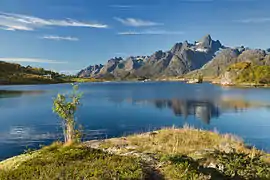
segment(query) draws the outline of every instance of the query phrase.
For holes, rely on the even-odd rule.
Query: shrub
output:
[[[80,101],[82,94],[78,93],[78,85],[73,85],[73,92],[69,95],[58,94],[53,103],[53,110],[63,121],[63,129],[65,141],[66,144],[71,144],[77,141],[78,141],[77,133],[75,133],[79,131],[76,129],[75,114],[80,104]]]

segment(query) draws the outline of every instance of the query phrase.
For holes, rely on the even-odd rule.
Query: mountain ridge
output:
[[[118,57],[113,58],[107,61],[107,63],[103,65],[92,65],[80,71],[77,75],[80,77],[103,78],[107,76],[118,79],[147,78],[155,78],[163,76],[180,76],[197,69],[199,69],[213,58],[217,52],[224,48],[224,47],[219,40],[213,40],[209,34],[194,43],[190,43],[187,41],[176,43],[170,50],[166,51],[159,50],[149,56],[131,56],[125,59]]]
[[[231,68],[230,72],[228,68],[233,65],[239,63],[251,63],[251,67],[249,71],[253,70],[264,69],[264,75],[259,75],[264,79],[269,77],[268,66],[270,66],[270,49],[266,50],[258,49],[251,49],[243,46],[237,47],[226,47],[218,40],[213,40],[211,35],[207,34],[198,41],[191,43],[187,41],[175,43],[171,49],[167,51],[158,50],[149,56],[131,56],[125,59],[117,57],[111,59],[104,65],[89,66],[88,68],[84,69],[78,73],[78,77],[87,77],[114,80],[149,79],[166,79],[172,77],[183,77],[188,78],[201,77],[206,77],[206,79],[224,79],[222,83],[232,82],[239,78],[242,71],[249,75],[246,70],[234,72]],[[92,67],[97,67],[97,69]]]

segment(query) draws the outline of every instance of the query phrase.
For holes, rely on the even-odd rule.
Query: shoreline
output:
[[[230,174],[229,166],[235,167],[234,172],[246,172],[240,176],[243,178],[270,177],[270,154],[254,148],[248,148],[238,137],[228,134],[219,134],[214,132],[197,129],[186,126],[182,128],[167,128],[141,134],[136,134],[125,137],[114,138],[102,140],[95,140],[84,142],[70,146],[64,146],[60,143],[56,143],[38,150],[29,153],[18,155],[0,162],[0,168],[3,174],[0,173],[0,178],[13,177],[17,175],[17,171],[23,173],[19,175],[31,179],[41,177],[53,178],[58,176],[59,167],[56,167],[59,161],[65,162],[60,170],[71,175],[76,172],[78,178],[86,175],[89,170],[98,171],[100,173],[93,175],[97,179],[103,179],[108,172],[106,169],[110,169],[112,175],[108,179],[112,179],[116,177],[126,177],[138,179],[144,179],[150,177],[157,180],[166,179],[181,179],[185,177],[187,179],[205,179],[213,178],[226,179],[235,176],[235,173]],[[245,161],[245,164],[233,165],[234,161]],[[111,162],[119,174],[115,176],[114,169],[110,166]],[[262,157],[258,162],[252,159],[256,157]],[[77,164],[75,170],[72,167],[74,163]],[[261,169],[265,174],[258,174]],[[90,168],[84,172],[85,166]],[[248,166],[247,170],[241,166]],[[253,164],[250,168],[248,162]],[[249,168],[253,169],[249,172]],[[244,177],[246,175],[251,177]],[[33,167],[34,165],[39,168]],[[51,173],[52,168],[54,169]]]
[[[94,83],[113,82],[182,82],[188,84],[202,84],[200,83],[191,83],[187,82],[192,79],[189,78],[171,78],[167,79],[158,79],[146,81],[132,80],[113,80],[109,81],[101,80],[83,79],[66,81],[60,82],[52,82],[48,83],[44,82],[40,83],[15,83],[7,84],[9,83],[1,84],[0,82],[0,87],[3,86],[14,86],[19,85],[17,86],[32,85],[49,85],[58,84],[77,83],[90,83],[94,82]],[[228,84],[223,84],[219,82],[218,82],[214,79],[208,78],[201,83],[208,83],[219,86],[223,87],[238,88],[270,88],[270,84],[258,84],[248,83]]]

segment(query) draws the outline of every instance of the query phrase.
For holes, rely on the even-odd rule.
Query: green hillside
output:
[[[235,72],[236,74],[235,81],[238,83],[246,83],[265,84],[270,84],[270,66],[262,65],[253,65],[252,63],[244,62],[239,62],[241,63],[236,63],[229,66],[228,71],[231,72]]]
[[[34,68],[29,66],[25,67],[18,64],[11,63],[0,61],[0,85],[7,84],[39,84],[58,83],[65,82],[65,76],[55,72],[43,69],[44,68]]]

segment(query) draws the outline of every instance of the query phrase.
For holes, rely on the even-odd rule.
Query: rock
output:
[[[220,172],[224,172],[224,165],[220,164],[217,164],[212,162],[206,167],[211,168],[213,168],[219,170]]]
[[[224,86],[228,86],[235,85],[235,81],[236,73],[227,71],[227,72],[224,73],[221,77],[220,84]]]
[[[218,148],[220,151],[224,151],[226,153],[232,153],[236,150],[235,149],[230,143],[224,142],[225,143],[221,143],[218,147]]]

